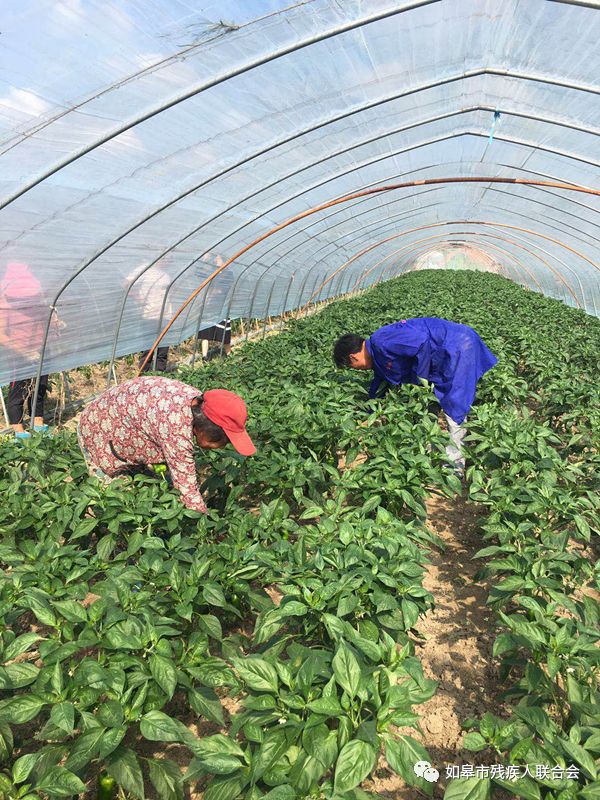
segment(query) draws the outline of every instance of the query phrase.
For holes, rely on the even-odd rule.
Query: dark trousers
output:
[[[35,379],[25,379],[27,380],[14,381],[9,385],[6,404],[9,423],[12,425],[22,423],[25,411],[31,415],[31,408],[35,386]],[[48,374],[41,377],[35,412],[32,416],[39,417],[43,417],[43,408],[48,386]]]
[[[156,371],[165,371],[167,366],[169,347],[157,347],[157,356]],[[149,360],[144,369],[144,372],[150,371],[154,371],[152,366],[154,357],[153,355]],[[149,351],[148,350],[141,354],[140,365],[146,357]]]

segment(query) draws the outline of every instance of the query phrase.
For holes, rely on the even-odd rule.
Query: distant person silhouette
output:
[[[24,379],[13,378],[9,384],[6,404],[8,419],[18,440],[30,437],[23,424],[25,413],[34,414],[34,431],[48,431],[48,426],[44,424],[44,402],[48,387],[48,374],[42,374],[35,409],[31,408],[35,387],[35,376],[37,372],[49,308],[40,283],[26,263],[10,262],[0,283],[0,346],[8,351],[9,369],[12,375],[25,372],[31,376]],[[53,328],[57,329],[60,325],[57,317],[53,315]]]

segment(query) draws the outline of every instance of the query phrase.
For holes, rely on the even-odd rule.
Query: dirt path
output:
[[[407,729],[402,731],[422,742],[432,757],[432,762],[441,774],[434,792],[434,798],[442,798],[446,782],[446,765],[489,764],[489,755],[472,753],[461,748],[464,733],[459,725],[470,717],[480,717],[486,710],[502,716],[502,705],[498,698],[500,686],[492,656],[496,615],[485,605],[488,594],[488,586],[474,583],[474,576],[482,562],[472,560],[472,556],[483,546],[478,521],[483,512],[462,498],[450,499],[433,497],[427,502],[428,525],[444,541],[446,548],[444,554],[433,550],[423,585],[434,597],[436,606],[419,621],[418,628],[425,638],[415,641],[417,657],[423,662],[425,674],[439,683],[436,695],[426,703],[413,709],[420,715],[424,736],[413,730]],[[368,788],[394,800],[414,800],[419,796],[414,789],[407,788],[401,779],[383,768]]]

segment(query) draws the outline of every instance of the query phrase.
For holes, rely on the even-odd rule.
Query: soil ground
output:
[[[487,711],[503,717],[503,707],[499,697],[501,687],[492,655],[495,621],[495,614],[486,605],[489,587],[482,583],[475,583],[474,577],[481,564],[471,558],[483,546],[479,526],[482,510],[460,497],[450,499],[431,496],[427,503],[427,525],[445,542],[445,552],[432,551],[423,586],[434,596],[435,606],[418,622],[418,629],[424,638],[415,642],[417,657],[421,660],[427,677],[438,681],[438,690],[432,699],[413,710],[421,716],[422,735],[413,729],[403,729],[402,733],[412,736],[426,747],[441,776],[434,790],[434,799],[442,798],[446,784],[446,765],[495,763],[489,753],[472,753],[461,747],[464,732],[459,725],[469,717],[479,717]],[[415,789],[407,787],[402,779],[388,770],[383,760],[375,778],[364,785],[365,789],[375,791],[392,800],[414,800],[422,795]],[[494,798],[510,796],[495,790]]]

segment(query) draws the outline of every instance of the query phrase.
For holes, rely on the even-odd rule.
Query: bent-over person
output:
[[[361,370],[372,370],[374,374],[369,390],[369,398],[375,398],[384,382],[395,385],[404,384],[419,384],[421,378],[433,383],[435,395],[446,417],[451,443],[446,449],[446,453],[457,474],[463,475],[465,466],[461,445],[467,430],[464,424],[475,398],[477,384],[480,378],[497,363],[497,359],[474,330],[468,326],[439,318],[422,317],[404,320],[379,328],[367,340],[356,334],[346,334],[338,339],[334,348],[334,360],[337,366]]]
[[[180,491],[182,501],[187,508],[206,514],[207,509],[198,486],[194,453],[194,443],[202,449],[219,449],[230,443],[243,456],[255,454],[255,448],[245,428],[247,412],[243,399],[228,390],[216,389],[200,393],[198,389],[178,381],[158,376],[148,376],[130,380],[105,392],[85,409],[78,424],[78,440],[91,474],[105,481],[150,465],[166,463],[174,486]]]

